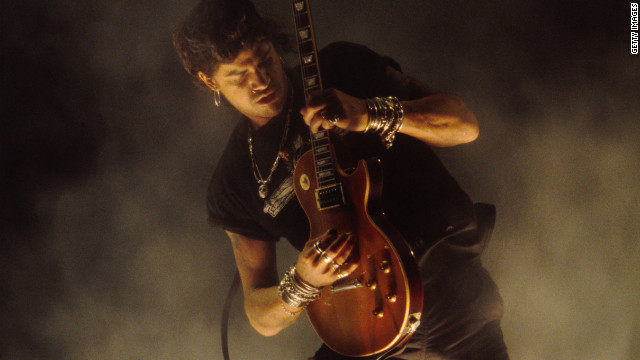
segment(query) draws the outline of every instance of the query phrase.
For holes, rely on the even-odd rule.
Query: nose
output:
[[[258,67],[254,70],[254,75],[251,84],[253,91],[259,91],[267,89],[270,83],[271,79],[266,69]]]

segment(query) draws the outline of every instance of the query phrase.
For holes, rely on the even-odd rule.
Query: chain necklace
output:
[[[253,174],[255,179],[259,185],[258,192],[260,198],[265,199],[269,193],[268,185],[281,158],[287,160],[288,156],[284,150],[284,147],[287,137],[291,114],[291,106],[288,111],[287,117],[283,134],[278,150],[278,153],[274,162],[266,179],[263,178],[261,174],[254,155],[252,142],[251,129],[248,132],[248,141],[250,156],[251,157]]]

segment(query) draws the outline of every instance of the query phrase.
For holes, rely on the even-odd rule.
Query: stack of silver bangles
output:
[[[364,132],[375,132],[380,136],[383,143],[387,149],[391,147],[395,139],[396,134],[402,126],[404,118],[403,108],[397,97],[376,97],[372,99],[366,99],[367,109],[369,116],[369,120]]]
[[[305,307],[306,305],[320,297],[320,288],[315,287],[303,280],[297,275],[295,265],[286,271],[278,289],[278,293],[284,303],[285,303],[292,307],[297,308]],[[288,313],[292,315],[297,314],[289,311],[283,306],[283,309]]]

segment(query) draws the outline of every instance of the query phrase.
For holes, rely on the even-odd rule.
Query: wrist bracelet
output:
[[[278,293],[284,303],[295,308],[305,307],[309,303],[320,297],[320,288],[315,287],[301,279],[297,274],[295,266],[294,264],[290,269],[286,271],[278,287]]]
[[[281,305],[282,310],[287,314],[293,316],[295,316],[299,314],[303,311],[304,308],[299,309],[301,310],[295,311],[291,311],[287,309],[284,302],[282,302]]]
[[[369,117],[367,124],[365,128],[365,132],[376,132],[381,138],[382,142],[387,149],[392,146],[396,135],[402,126],[404,118],[404,114],[403,107],[397,97],[376,97],[372,99],[366,99],[367,109]]]

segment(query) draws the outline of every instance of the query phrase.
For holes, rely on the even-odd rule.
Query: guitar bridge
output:
[[[323,210],[345,205],[344,195],[341,182],[334,184],[316,189],[315,192],[317,206],[319,210]]]

